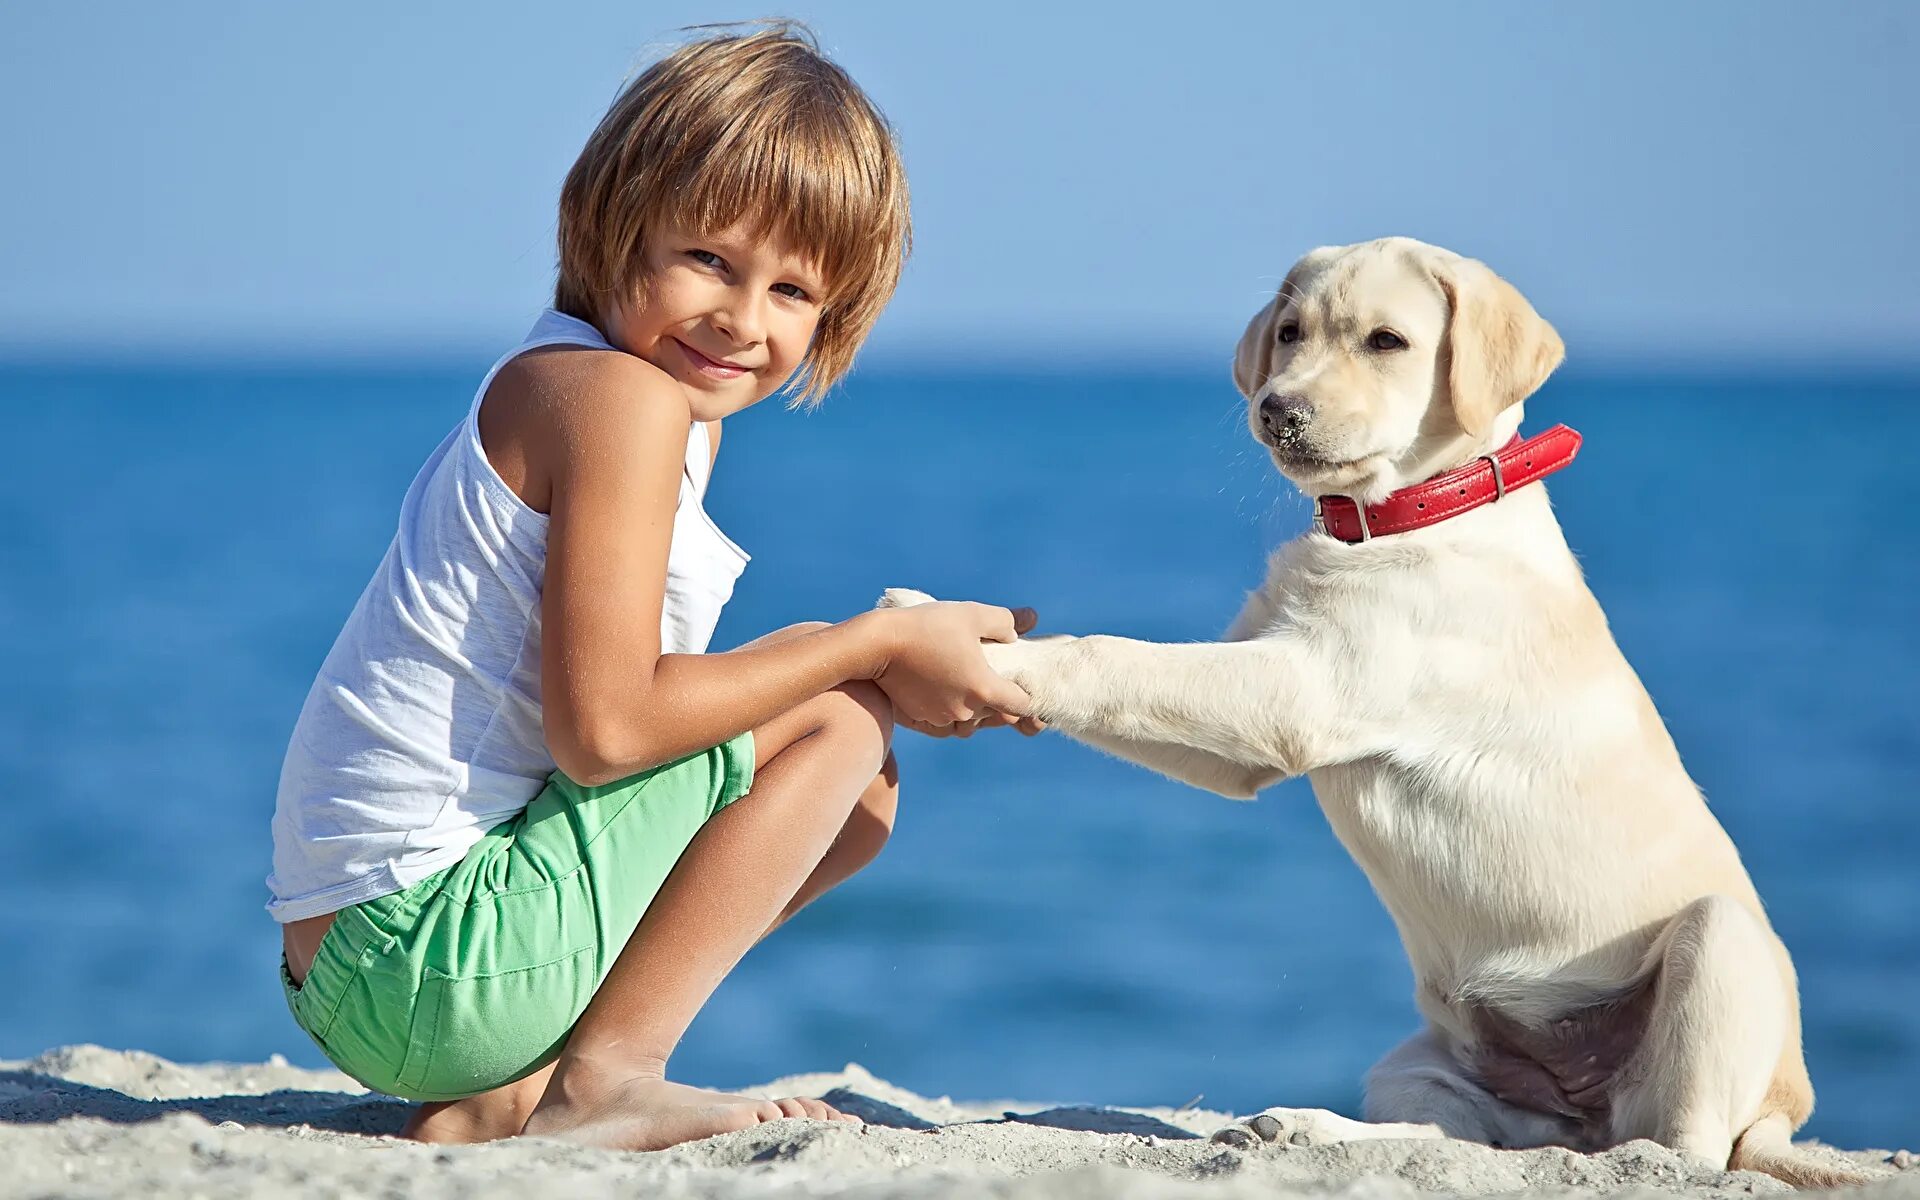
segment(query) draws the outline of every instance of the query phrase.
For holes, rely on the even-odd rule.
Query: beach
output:
[[[147,1049],[177,1061],[328,1063],[289,1017],[277,971],[281,935],[264,912],[275,784],[294,720],[320,663],[393,533],[396,509],[423,456],[464,413],[483,363],[461,367],[0,371],[29,499],[12,528],[18,569],[1,593],[0,775],[22,799],[0,858],[0,962],[28,985],[0,989],[0,1060],[82,1042]],[[749,953],[695,1020],[675,1057],[683,1077],[727,1087],[857,1062],[918,1093],[1170,1105],[1250,1112],[1278,1102],[1357,1112],[1366,1070],[1421,1023],[1397,928],[1299,780],[1243,805],[1197,791],[1053,735],[934,740],[900,735],[900,817],[885,853]],[[1830,512],[1872,512],[1911,485],[1907,447],[1920,438],[1920,385],[1554,380],[1531,428],[1566,416],[1588,439],[1580,461],[1545,484],[1616,634],[1747,867],[1799,974],[1806,1055],[1819,1100],[1805,1136],[1856,1147],[1920,1142],[1920,956],[1908,950],[1920,897],[1910,797],[1920,743],[1911,597],[1920,591],[1920,554],[1910,533],[1831,527]],[[786,624],[862,611],[890,584],[1038,607],[1043,630],[1181,641],[1218,637],[1274,546],[1305,527],[1311,510],[1252,443],[1224,368],[1189,376],[865,375],[845,398],[804,417],[761,405],[731,423],[711,514],[754,556],[714,644],[736,645]],[[1725,530],[1666,525],[1665,511],[1710,512],[1747,484],[1811,461],[1848,462],[1819,505],[1788,506]],[[934,528],[921,519],[974,492],[981,462],[999,463],[995,497]],[[1851,414],[1849,421],[1783,436],[1809,404]],[[1808,550],[1873,571],[1783,569]],[[892,500],[875,510],[861,480],[877,462]],[[1671,444],[1723,447],[1676,473]],[[186,511],[220,515],[217,538],[178,522]],[[118,463],[75,488],[71,463]],[[1660,439],[1635,432],[1657,413]]]
[[[1499,1196],[1756,1195],[1790,1190],[1764,1175],[1699,1169],[1652,1142],[1635,1142],[1592,1156],[1563,1150],[1501,1151],[1455,1140],[1400,1140],[1242,1150],[1208,1140],[1229,1115],[1202,1109],[1117,1109],[1008,1101],[966,1102],[916,1095],[851,1064],[841,1072],[788,1077],[745,1092],[762,1095],[817,1095],[865,1120],[864,1127],[786,1120],[653,1153],[611,1152],[528,1138],[460,1148],[420,1145],[394,1137],[412,1106],[365,1090],[339,1072],[302,1069],[280,1060],[257,1064],[180,1064],[140,1051],[77,1044],[0,1066],[0,1195],[257,1197],[295,1193],[417,1200],[445,1196],[645,1196],[659,1200],[776,1196],[1137,1198],[1337,1195],[1361,1200],[1418,1195]],[[1911,1154],[1862,1150],[1834,1153],[1886,1173],[1859,1193],[1920,1200],[1920,1173]]]

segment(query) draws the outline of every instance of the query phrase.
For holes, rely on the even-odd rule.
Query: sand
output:
[[[851,1064],[843,1072],[780,1079],[748,1093],[819,1095],[869,1121],[865,1128],[788,1120],[651,1154],[605,1153],[532,1138],[446,1149],[393,1138],[411,1106],[364,1090],[343,1074],[292,1068],[277,1056],[266,1064],[176,1064],[146,1053],[82,1045],[58,1048],[28,1062],[0,1062],[0,1195],[256,1197],[292,1193],[405,1199],[478,1195],[553,1200],[563,1196],[700,1197],[1012,1197],[1083,1198],[1335,1196],[1371,1200],[1420,1195],[1753,1195],[1788,1190],[1766,1176],[1701,1170],[1651,1142],[1635,1142],[1592,1157],[1561,1150],[1501,1151],[1457,1141],[1382,1141],[1244,1151],[1208,1142],[1227,1114],[1201,1110],[1083,1108],[926,1098],[898,1088]],[[1920,1200],[1920,1171],[1906,1153],[1858,1151],[1846,1157],[1888,1173],[1860,1193]]]

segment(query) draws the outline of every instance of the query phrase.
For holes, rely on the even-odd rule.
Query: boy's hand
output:
[[[941,738],[953,737],[968,738],[979,728],[1012,727],[1029,738],[1047,728],[1044,722],[1033,716],[1013,716],[989,709],[972,720],[943,726],[931,726],[896,714],[896,723],[930,737]]]
[[[935,602],[875,611],[871,616],[886,623],[887,665],[873,678],[893,702],[898,720],[924,732],[976,721],[990,711],[1016,718],[1025,715],[1030,702],[1025,692],[990,669],[980,648],[983,641],[1014,642],[1022,628],[1032,628],[1035,618],[1029,609],[1017,614],[1002,607],[966,602]]]
[[[1008,727],[1016,729],[1024,736],[1034,736],[1046,728],[1045,722],[1031,715],[1017,716],[989,709],[981,712],[972,719],[941,726],[928,725],[896,715],[896,723],[904,725],[926,736],[938,738],[968,738],[979,729]],[[1032,608],[1018,608],[1013,610],[1016,632],[1022,636],[1028,633],[1037,625],[1037,615]]]

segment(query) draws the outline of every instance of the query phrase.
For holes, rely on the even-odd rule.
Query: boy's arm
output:
[[[525,425],[529,461],[551,483],[546,571],[542,602],[543,712],[548,748],[560,770],[586,785],[611,781],[726,741],[850,679],[877,681],[907,717],[941,723],[966,719],[984,707],[1023,712],[1026,697],[987,668],[980,642],[1014,638],[1013,616],[1005,609],[973,604],[942,605],[939,613],[870,613],[784,641],[721,654],[661,654],[659,631],[668,553],[691,416],[679,385],[641,359],[595,354],[590,362],[565,364],[575,375],[538,403]]]

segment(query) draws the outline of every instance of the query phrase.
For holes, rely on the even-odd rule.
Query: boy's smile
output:
[[[751,369],[745,365],[725,360],[720,360],[707,356],[678,338],[670,338],[695,369],[710,377],[718,379],[735,379],[746,373]]]
[[[696,420],[714,421],[748,407],[780,389],[804,362],[822,311],[825,283],[809,258],[764,235],[748,233],[744,223],[704,237],[669,225],[648,236],[645,249],[647,272],[642,295],[607,314],[605,332],[617,346],[648,361],[684,385]]]

